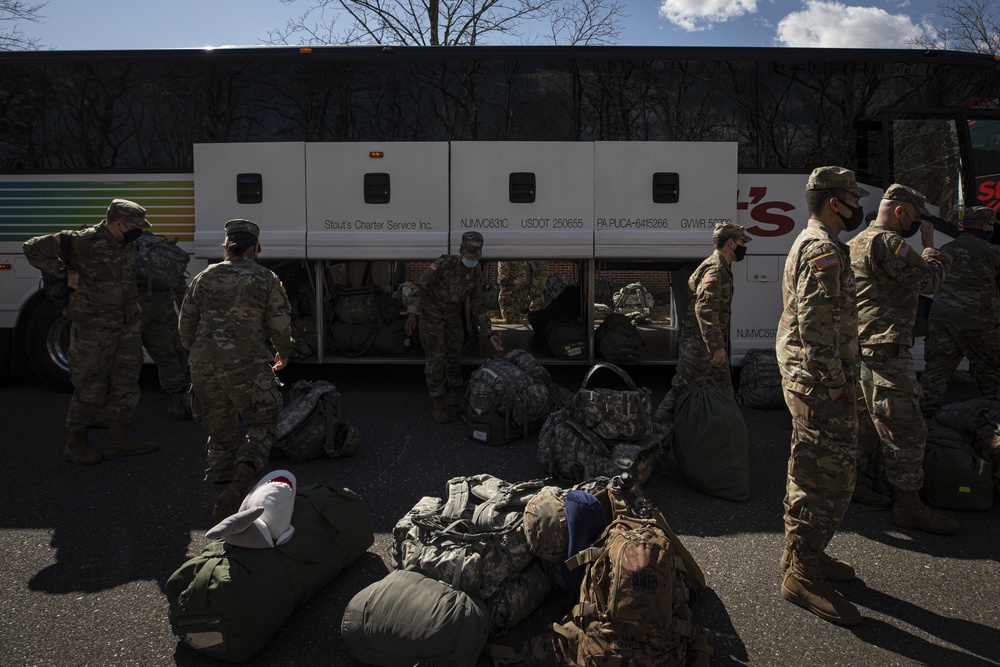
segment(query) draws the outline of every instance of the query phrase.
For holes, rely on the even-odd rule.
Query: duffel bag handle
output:
[[[637,386],[627,372],[616,365],[606,362],[596,362],[586,375],[583,381],[582,388],[589,389],[588,384],[593,374],[601,368],[606,368],[616,373],[626,384],[629,390],[634,391],[638,390]]]

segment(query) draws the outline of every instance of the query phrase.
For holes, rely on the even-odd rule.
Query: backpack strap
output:
[[[460,518],[465,511],[471,495],[469,481],[467,477],[460,477],[449,480],[448,487],[448,498],[441,512],[441,516],[447,519],[456,520]]]

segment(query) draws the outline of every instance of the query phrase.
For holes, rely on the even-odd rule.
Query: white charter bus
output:
[[[670,285],[670,317],[640,327],[646,346],[644,364],[675,364],[678,314],[685,308],[687,275],[711,251],[710,230],[717,220],[736,220],[755,238],[744,261],[733,266],[736,285],[729,345],[734,365],[751,349],[772,347],[781,306],[780,278],[787,249],[805,222],[803,184],[813,167],[832,163],[854,169],[872,195],[862,203],[870,212],[889,183],[900,181],[926,194],[938,210],[939,244],[949,240],[966,205],[1000,206],[1000,60],[990,56],[942,51],[636,47],[278,47],[156,51],[0,52],[0,372],[7,374],[29,369],[53,384],[66,386],[67,322],[40,290],[40,275],[21,254],[21,243],[32,236],[94,224],[115,196],[145,205],[156,233],[175,239],[193,255],[191,273],[221,257],[222,223],[239,216],[261,223],[262,261],[282,276],[298,317],[312,320],[311,356],[296,363],[421,363],[419,344],[401,354],[348,356],[331,349],[324,337],[332,290],[370,276],[392,290],[442,253],[455,252],[462,233],[474,228],[485,234],[485,262],[545,260],[579,286],[581,315],[594,331],[596,281],[614,276]],[[556,360],[528,326],[496,324],[508,346],[529,349],[544,363],[594,363],[594,346],[574,361]],[[463,360],[478,364],[491,352],[471,330]]]

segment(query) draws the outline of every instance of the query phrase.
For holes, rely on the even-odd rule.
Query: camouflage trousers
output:
[[[694,381],[706,377],[716,386],[735,397],[731,368],[728,357],[723,364],[713,365],[700,335],[696,334],[683,336],[679,345],[679,361],[672,379],[671,388],[655,411],[654,420],[661,422],[668,422],[673,420],[677,400]]]
[[[68,431],[85,430],[98,416],[110,422],[130,422],[140,397],[139,376],[143,359],[140,335],[140,323],[138,317],[128,322],[106,320],[95,317],[88,320],[73,322],[70,329],[69,362],[69,375],[74,388],[65,422]]]
[[[517,323],[525,313],[540,310],[545,306],[544,287],[549,277],[549,267],[546,261],[527,262],[523,261],[499,261],[497,265],[500,290],[498,300],[502,318],[507,323]]]
[[[858,420],[858,483],[862,483],[879,493],[890,494],[892,487],[888,480],[879,435],[867,405],[862,387],[859,380],[856,389],[856,400]]]
[[[186,353],[182,345],[178,331],[178,317],[171,294],[160,290],[154,290],[152,295],[148,295],[144,286],[140,284],[139,299],[142,313],[141,326],[141,337],[143,345],[157,367],[159,383],[163,391],[171,395],[185,391],[188,385],[186,369],[187,365]]]
[[[825,549],[835,534],[849,506],[856,480],[857,436],[856,383],[849,381],[836,401],[830,399],[827,386],[815,385],[804,393],[791,390],[783,383],[783,394],[792,418],[791,454],[788,463],[786,494],[784,500],[785,545],[791,549],[818,552]]]
[[[922,390],[921,407],[924,416],[932,416],[941,408],[948,385],[962,358],[968,358],[970,371],[982,396],[990,397],[995,396],[1000,388],[1000,328],[964,327],[932,318],[929,324],[929,331],[924,344],[925,369],[919,381]]]
[[[890,483],[901,490],[917,490],[922,487],[924,474],[922,467],[927,427],[920,410],[920,387],[917,380],[910,351],[906,346],[894,343],[861,346],[861,382],[868,410],[877,432],[887,476]],[[860,454],[862,460],[868,459],[873,452],[863,450]],[[870,439],[863,444],[870,448],[874,444]]]
[[[283,404],[279,381],[268,362],[241,365],[191,364],[192,392],[192,416],[207,433],[205,482],[226,482],[232,479],[237,463],[247,463],[260,472],[267,463],[271,446],[277,434],[277,420]],[[246,433],[242,440],[237,444],[239,417],[246,423]]]
[[[444,397],[448,394],[448,390],[462,388],[463,378],[461,368],[461,357],[464,341],[464,333],[461,318],[458,312],[443,312],[425,308],[420,316],[419,325],[420,340],[425,354],[425,380],[429,395],[433,398]]]

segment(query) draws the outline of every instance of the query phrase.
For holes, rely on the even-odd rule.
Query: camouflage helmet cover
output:
[[[524,511],[523,526],[529,550],[541,559],[552,562],[561,562],[566,559],[569,543],[569,538],[564,501],[565,491],[557,486],[545,486],[528,501]]]

